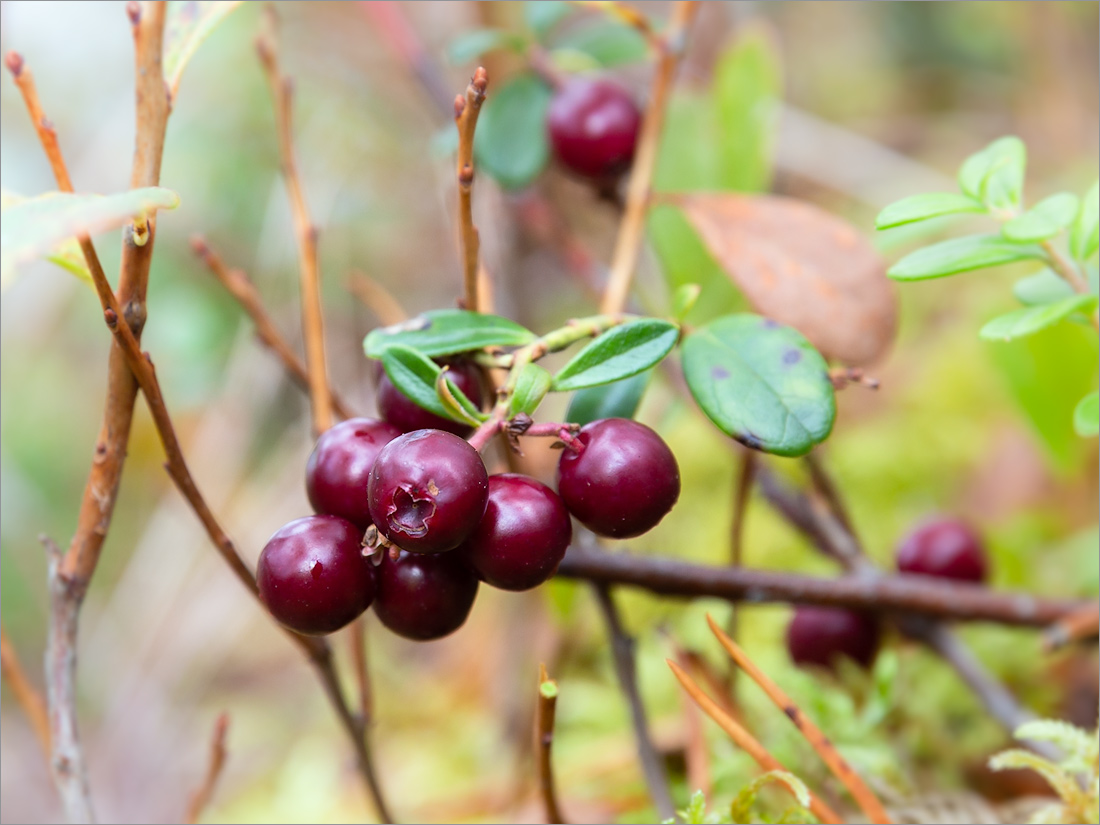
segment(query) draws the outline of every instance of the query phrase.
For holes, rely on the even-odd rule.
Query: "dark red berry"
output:
[[[814,606],[797,607],[787,631],[787,646],[790,657],[797,665],[815,665],[833,669],[836,656],[844,656],[865,667],[872,663],[879,647],[880,633],[878,622],[872,615],[849,610]]]
[[[377,593],[375,611],[383,625],[398,634],[414,640],[425,641],[443,637],[458,629],[465,621],[475,600],[478,588],[477,576],[458,554],[428,555],[399,552],[396,560],[386,551],[377,572]]]
[[[617,538],[638,536],[653,528],[674,507],[680,492],[680,480],[677,462],[670,449],[654,431],[644,425],[628,419],[613,418],[596,421],[584,426],[576,438],[580,443],[579,452],[569,448],[563,449],[558,468],[559,493],[569,511],[588,528],[599,535]]]
[[[631,95],[624,89],[611,81],[574,77],[556,90],[549,106],[547,117],[548,133],[556,156],[568,168],[579,175],[598,180],[613,178],[627,170],[632,162],[641,122],[641,114]]]
[[[550,488],[536,480],[520,474],[502,474],[490,477],[488,501],[484,515],[475,530],[457,551],[467,559],[482,581],[500,589],[516,591],[526,590],[537,586],[553,576],[573,536],[569,514],[560,498]]]
[[[422,429],[439,429],[464,438],[473,430],[468,425],[438,416],[421,407],[402,393],[382,370],[378,384],[377,407],[382,418],[405,434]],[[482,393],[479,368],[471,362],[457,362],[449,367],[448,376],[454,383],[476,406],[481,407]]]
[[[307,495],[315,512],[339,516],[352,522],[364,530],[370,525],[367,487],[370,471],[378,454],[383,446],[401,434],[397,428],[385,422],[362,418],[354,418],[337,424],[321,435],[307,463],[306,474]]]
[[[903,573],[916,574],[980,583],[984,581],[987,573],[987,558],[981,539],[971,527],[957,520],[946,519],[928,523],[915,530],[899,545],[896,558],[898,570]]]
[[[487,499],[488,477],[480,456],[470,444],[455,435],[437,430],[419,430],[399,437],[388,443],[379,454],[371,472],[368,489],[371,518],[378,529],[389,541],[405,550],[420,553],[438,553],[454,549],[474,530],[484,513]]]
[[[362,530],[347,520],[332,515],[316,515],[294,520],[276,531],[264,548],[258,561],[257,580],[260,598],[277,620],[289,628],[303,634],[324,634],[333,632],[351,622],[370,606],[375,590],[374,567],[362,554],[361,540]]]

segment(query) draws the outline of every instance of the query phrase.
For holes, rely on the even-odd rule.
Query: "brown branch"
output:
[[[699,6],[698,0],[677,0],[652,83],[648,107],[644,115],[626,196],[625,208],[615,244],[608,282],[602,299],[600,312],[604,314],[616,314],[624,310],[636,266],[644,232],[644,224],[667,106],[675,73],[681,58],[687,29]]]
[[[356,619],[350,626],[349,641],[357,690],[357,704],[359,721],[364,731],[372,724],[373,716],[373,696],[368,667],[367,654],[366,619],[365,615]]]
[[[730,531],[730,566],[737,568],[742,566],[743,541],[747,507],[751,493],[756,472],[757,454],[754,450],[742,450],[740,458],[740,467],[734,490],[733,508]],[[732,638],[737,638],[738,611],[735,605],[731,605],[731,610],[726,629]],[[736,668],[731,667],[727,675],[730,697],[736,702]]]
[[[292,380],[308,393],[311,389],[307,368],[278,330],[264,306],[258,291],[252,281],[242,269],[228,267],[201,235],[194,235],[191,240],[192,249],[203,261],[209,270],[237,301],[255,324],[257,335],[261,342],[275,354],[284,366]],[[356,416],[343,400],[330,390],[333,410],[338,417],[345,420]]]
[[[347,289],[362,303],[373,312],[382,324],[387,326],[395,324],[408,319],[408,314],[398,300],[384,287],[377,281],[358,271],[354,271],[349,274],[347,282]]]
[[[613,665],[622,691],[629,704],[638,754],[649,793],[661,820],[669,819],[674,816],[675,810],[669,791],[668,780],[662,759],[650,737],[645,709],[637,686],[634,641],[623,628],[608,584],[597,582],[594,586],[598,604],[610,637]]]
[[[565,578],[586,580],[598,584],[632,586],[660,595],[676,597],[712,597],[735,602],[812,604],[888,613],[907,612],[960,621],[988,621],[1010,625],[1043,627],[1082,607],[1082,601],[1054,600],[1014,591],[999,592],[977,585],[941,581],[917,576],[885,576],[874,578],[858,575],[825,578],[725,566],[698,565],[674,559],[590,550],[575,546],[569,549],[556,574]]]
[[[807,718],[790,697],[760,669],[755,665],[738,645],[724,633],[717,623],[708,615],[708,624],[721,645],[731,657],[787,716],[820,756],[834,775],[848,790],[866,816],[874,823],[888,824],[893,821],[875,795],[839,753],[830,741],[811,720]]]
[[[60,191],[65,192],[72,192],[73,188],[70,177],[59,146],[56,130],[43,111],[38,97],[31,70],[25,66],[22,56],[14,50],[5,56],[5,64],[10,71],[19,90],[22,95],[31,120],[50,165]]]
[[[0,626],[0,671],[26,715],[33,731],[41,746],[44,753],[48,758],[51,752],[50,741],[50,725],[47,706],[42,694],[30,681],[6,632]]]
[[[474,178],[474,136],[479,113],[485,98],[488,81],[487,71],[482,67],[478,67],[463,95],[457,95],[454,102],[454,115],[458,134],[457,175],[459,198],[459,234],[464,276],[464,307],[475,312],[479,309],[478,292],[478,274],[479,234],[473,222],[472,207],[472,189]]]
[[[1079,610],[1060,620],[1048,629],[1044,635],[1044,647],[1048,652],[1059,649],[1075,641],[1097,636],[1100,625],[1100,604],[1094,602],[1084,606]]]
[[[265,8],[263,28],[255,44],[271,91],[275,112],[276,129],[281,163],[298,244],[303,332],[310,385],[310,396],[314,435],[318,436],[333,425],[333,406],[326,373],[324,336],[317,248],[317,229],[311,222],[294,153],[292,122],[292,103],[293,85],[291,79],[282,75],[279,67],[276,34],[276,17],[273,7]]]
[[[785,767],[746,729],[704,692],[678,664],[670,660],[666,660],[680,684],[696,704],[743,750],[750,755],[764,771],[788,771]],[[810,792],[810,810],[822,823],[843,823],[843,819],[815,793]]]
[[[549,678],[544,664],[540,664],[539,683],[536,722],[536,750],[539,785],[548,823],[568,823],[558,803],[555,785],[551,754],[555,720],[556,702],[558,691],[556,682]]]
[[[188,805],[185,822],[190,823],[196,823],[212,797],[215,787],[223,769],[227,754],[225,742],[229,723],[229,714],[222,712],[216,719],[211,740],[209,760],[206,774],[201,785],[193,792]]]

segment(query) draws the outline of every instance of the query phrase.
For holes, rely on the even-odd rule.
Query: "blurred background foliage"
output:
[[[656,187],[661,190],[774,191],[820,204],[869,235],[882,205],[919,191],[946,189],[961,159],[1001,134],[1020,134],[1028,145],[1030,202],[1064,188],[1081,193],[1097,176],[1098,5],[1091,3],[706,3],[694,25],[661,148]],[[83,734],[102,817],[114,821],[177,820],[204,768],[209,730],[218,711],[229,710],[229,764],[207,818],[218,821],[361,821],[365,807],[348,752],[308,668],[211,553],[163,471],[161,447],[142,403],[106,551],[84,612],[80,671]],[[413,74],[379,6],[408,20],[449,95],[464,87],[481,47],[492,78],[486,118],[498,120],[498,144],[538,159],[538,120],[492,113],[495,95],[526,69],[513,44],[538,32],[555,65],[565,70],[607,71],[644,99],[650,72],[639,36],[598,13],[551,3],[280,3],[284,69],[294,77],[297,151],[321,250],[331,380],[359,411],[373,413],[372,388],[361,339],[377,323],[347,290],[347,274],[357,268],[387,286],[411,312],[454,304],[461,269],[456,255],[450,117]],[[1090,331],[1064,325],[1012,344],[977,339],[984,320],[1014,307],[1010,285],[1027,267],[909,285],[900,292],[900,332],[892,352],[870,370],[883,389],[840,393],[838,425],[825,449],[868,550],[886,565],[902,532],[933,511],[960,514],[983,529],[993,553],[993,584],[1061,596],[1097,595],[1097,443],[1072,434],[1071,411],[1096,386],[1097,341]],[[311,445],[305,400],[252,338],[250,323],[191,254],[188,239],[199,232],[233,265],[249,271],[283,332],[298,343],[296,252],[278,166],[270,103],[252,44],[259,6],[245,3],[209,38],[189,65],[171,116],[161,184],[180,194],[182,207],[162,215],[143,344],[152,354],[198,482],[248,559],[288,519],[308,512],[301,479]],[[588,588],[559,581],[530,594],[482,593],[466,627],[427,646],[396,639],[370,619],[375,737],[391,805],[404,820],[538,821],[530,743],[538,661],[546,661],[560,686],[556,747],[559,786],[567,813],[579,820],[652,821],[603,630]],[[45,559],[35,537],[71,535],[103,404],[108,335],[89,287],[49,264],[30,265],[4,290],[0,333],[0,598],[5,626],[37,678],[46,627]],[[993,777],[981,765],[1009,741],[944,665],[895,639],[873,674],[828,679],[792,669],[781,636],[790,610],[777,605],[742,609],[740,636],[750,656],[788,689],[884,795],[972,790],[997,801],[1036,789],[1022,780]],[[132,47],[122,2],[2,3],[2,50],[19,49],[33,70],[79,191],[113,192],[127,187],[133,139]],[[551,166],[531,181],[480,177],[474,197],[497,310],[539,331],[591,309],[618,222],[615,208]],[[654,381],[638,415],[665,436],[677,454],[684,493],[674,512],[630,550],[722,564],[727,558],[735,465],[724,438],[661,380]],[[717,601],[687,605],[623,591],[627,628],[638,637],[639,676],[657,742],[668,753],[679,804],[690,794],[682,762],[690,712],[664,662],[676,641],[725,666],[702,620],[730,609]],[[1042,655],[1036,633],[988,626],[962,628],[980,657],[1037,711],[1095,725],[1096,657],[1087,651]],[[635,290],[640,307],[659,315],[667,311],[672,287],[693,281],[704,287],[691,322],[744,305],[684,220],[659,206]],[[20,712],[4,692],[0,812],[3,821],[53,821],[60,815],[47,771]],[[54,188],[17,91],[6,75],[0,86],[3,187],[31,196]],[[818,574],[834,572],[756,496],[747,519],[745,564]],[[789,724],[750,685],[740,688],[752,729],[790,769],[816,787],[836,789]],[[756,771],[745,755],[709,726],[713,804],[723,806]],[[928,241],[943,225],[892,230],[873,238],[888,258]],[[556,455],[528,448],[528,470],[549,480]],[[108,272],[117,270],[117,243],[97,244]],[[667,3],[645,3],[655,20],[667,16]],[[565,398],[547,404],[547,419],[564,412]]]

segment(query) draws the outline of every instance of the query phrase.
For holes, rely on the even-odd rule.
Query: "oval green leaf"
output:
[[[1100,182],[1093,185],[1082,201],[1081,206],[1070,235],[1070,248],[1074,257],[1080,261],[1084,261],[1096,254],[1100,243]]]
[[[550,374],[547,370],[536,364],[528,363],[520,370],[509,404],[509,414],[513,417],[520,414],[532,415],[538,407],[550,388],[552,379]]]
[[[1026,243],[1042,241],[1055,236],[1071,223],[1078,214],[1078,198],[1071,193],[1065,192],[1048,197],[1023,214],[1005,223],[1002,227],[1002,234],[1007,240],[1017,243]]]
[[[600,335],[580,351],[553,379],[552,387],[553,391],[566,391],[601,385],[637,374],[659,363],[674,347],[679,336],[679,326],[664,320],[643,318],[614,327]]]
[[[202,43],[227,16],[241,4],[240,0],[170,0],[167,5],[167,12],[164,31],[163,62],[163,73],[172,95],[176,96],[184,68]]]
[[[1029,306],[1034,306],[1050,303],[1068,298],[1075,294],[1073,288],[1062,278],[1049,268],[1044,268],[1038,272],[1017,281],[1013,287],[1014,296],[1022,303]]]
[[[364,351],[369,358],[380,358],[388,346],[399,345],[414,348],[426,356],[435,357],[471,351],[489,347],[523,346],[535,340],[535,334],[507,318],[455,309],[429,311],[402,323],[373,330],[364,338]]]
[[[570,14],[570,5],[562,0],[541,0],[537,2],[529,2],[523,4],[524,19],[528,26],[541,41],[562,19]]]
[[[441,367],[435,381],[435,390],[438,397],[451,418],[476,426],[488,419],[488,416],[481,412],[465,394],[447,376],[449,368]]]
[[[875,223],[876,229],[882,230],[919,221],[952,214],[984,212],[986,207],[979,201],[971,197],[954,193],[924,193],[905,198],[886,207],[878,215]]]
[[[633,418],[637,410],[652,375],[652,370],[648,370],[630,377],[604,385],[580,390],[575,393],[570,403],[566,416],[566,422],[584,425],[593,421],[609,418]]]
[[[751,448],[783,456],[801,456],[829,436],[836,416],[835,394],[824,359],[798,331],[752,313],[722,317],[687,337],[682,346],[683,372],[697,405],[719,429]]]
[[[1077,405],[1074,411],[1074,429],[1081,437],[1094,437],[1100,433],[1100,394],[1093,392],[1081,400]]]
[[[550,87],[535,74],[524,74],[515,78],[488,96],[479,118],[475,141],[477,164],[506,189],[523,188],[537,177],[549,160],[549,148],[545,125],[546,114],[552,93]]]
[[[897,262],[888,270],[887,275],[895,280],[908,281],[942,277],[967,271],[1030,259],[1040,259],[1044,257],[1044,251],[1036,246],[1016,244],[1005,240],[998,235],[973,235],[942,242],[914,251]]]
[[[386,348],[381,357],[382,363],[386,373],[397,389],[419,406],[438,416],[463,423],[470,423],[467,416],[457,414],[441,401],[436,389],[436,383],[442,370],[439,366],[419,352],[409,347],[397,343]],[[448,380],[448,385],[453,395],[465,397],[457,387]],[[472,405],[467,398],[465,403]]]
[[[1007,341],[1032,334],[1055,324],[1077,312],[1086,312],[1095,310],[1099,299],[1094,295],[1075,295],[1055,302],[1017,310],[995,318],[984,325],[979,334],[982,339]]]
[[[1004,209],[1018,206],[1021,198],[1026,158],[1026,145],[1016,136],[1007,136],[995,140],[984,149],[966,159],[960,168],[958,179],[961,188],[964,193],[980,200],[991,208]]]
[[[581,51],[589,55],[605,68],[640,62],[647,58],[649,51],[648,44],[645,38],[637,29],[614,20],[602,20],[577,29],[555,40],[555,46]]]

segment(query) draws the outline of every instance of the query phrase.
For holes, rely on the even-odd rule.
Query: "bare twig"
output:
[[[209,759],[206,773],[202,783],[193,793],[189,802],[185,822],[190,823],[196,823],[212,797],[215,787],[223,769],[227,753],[225,742],[229,723],[229,715],[223,712],[216,718],[211,741]]]
[[[1060,620],[1047,630],[1044,636],[1044,646],[1049,651],[1057,650],[1075,641],[1097,636],[1100,625],[1100,605],[1094,602],[1084,606],[1079,610]]]
[[[680,684],[696,704],[716,723],[725,731],[736,744],[752,757],[763,771],[786,771],[785,767],[750,733],[700,688],[681,666],[670,660],[666,660]],[[841,823],[845,821],[815,793],[810,792],[810,810],[822,823]]]
[[[736,568],[741,566],[744,534],[744,525],[748,504],[752,489],[757,461],[756,451],[746,449],[742,451],[738,476],[735,484],[730,533],[730,565]],[[732,606],[726,630],[732,638],[737,638],[738,612],[736,606]],[[736,668],[731,667],[728,672],[729,692],[731,697],[736,702]]]
[[[999,592],[977,585],[956,583],[915,576],[884,576],[875,578],[859,575],[824,578],[725,566],[697,565],[674,559],[590,550],[575,546],[569,550],[557,570],[559,576],[602,584],[638,587],[659,595],[679,597],[710,597],[739,602],[813,604],[879,612],[907,612],[960,621],[986,621],[1019,626],[1045,627],[1081,607],[1082,601],[1054,600],[1019,592]]]
[[[611,262],[609,278],[601,303],[601,313],[610,314],[623,312],[636,266],[644,231],[644,223],[667,105],[676,69],[682,56],[687,29],[699,6],[698,0],[677,0],[651,86],[649,102],[644,116],[627,191],[625,207]]]
[[[668,787],[668,780],[662,759],[650,737],[646,715],[637,684],[633,639],[623,629],[610,589],[606,583],[596,583],[593,588],[610,637],[612,658],[620,687],[629,704],[639,758],[649,793],[662,820],[671,818],[675,812]]]
[[[293,83],[290,78],[282,75],[279,67],[276,34],[276,17],[273,7],[265,8],[263,29],[256,41],[257,50],[271,91],[275,112],[276,128],[282,169],[298,243],[303,332],[310,385],[310,396],[314,435],[319,435],[331,427],[333,420],[332,402],[327,378],[317,243],[318,230],[311,220],[296,162],[293,143],[292,112]]]
[[[855,535],[853,525],[838,489],[822,463],[819,456],[816,452],[811,452],[805,456],[805,463],[809,470],[814,489],[824,499],[833,515],[855,540]]]
[[[377,281],[358,271],[354,271],[349,274],[347,282],[348,290],[375,314],[383,325],[391,325],[408,319],[408,314],[394,296]]]
[[[717,623],[708,615],[707,620],[712,631],[722,646],[731,657],[764,691],[773,702],[783,711],[811,745],[836,777],[848,790],[866,816],[874,823],[891,823],[892,820],[879,800],[815,724],[809,720],[788,695],[748,658],[742,649],[724,633]]]
[[[556,682],[549,678],[544,664],[540,664],[536,725],[536,749],[539,785],[548,823],[566,823],[567,820],[562,812],[557,799],[552,762],[552,747],[558,689]]]
[[[454,103],[454,116],[458,133],[457,174],[459,198],[459,234],[464,276],[464,307],[475,312],[479,309],[478,294],[478,274],[479,234],[473,222],[472,207],[472,189],[474,178],[474,136],[479,113],[485,98],[488,81],[487,71],[482,67],[478,67],[463,95],[456,96]]]
[[[367,655],[366,616],[360,616],[350,625],[349,642],[357,690],[357,703],[359,720],[365,734],[373,719],[373,696],[368,667]]]
[[[264,306],[258,291],[252,281],[243,270],[228,267],[202,236],[196,235],[191,238],[192,249],[199,256],[210,271],[238,302],[255,324],[257,336],[280,360],[291,378],[308,393],[311,389],[307,368],[278,330]],[[330,395],[334,412],[344,420],[354,417],[350,409],[336,393],[330,389]]]
[[[19,53],[12,51],[5,56],[5,64],[11,72],[16,84],[22,95],[33,125],[36,130],[40,142],[49,162],[60,192],[72,192],[73,188],[67,167],[60,150],[55,129],[43,111],[38,97],[31,70],[24,65],[24,60]]]
[[[6,632],[0,626],[0,668],[17,701],[26,714],[31,727],[48,759],[51,752],[50,743],[50,724],[46,702],[41,693],[30,681]]]

